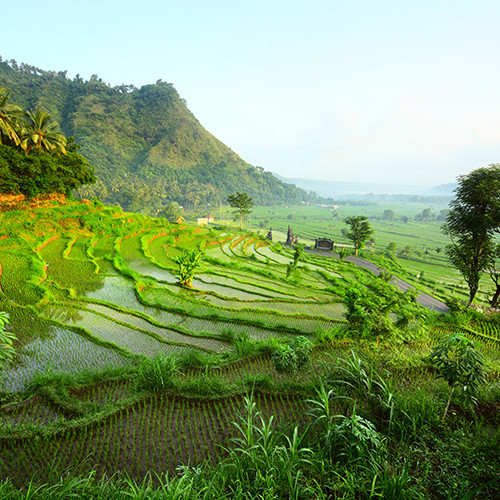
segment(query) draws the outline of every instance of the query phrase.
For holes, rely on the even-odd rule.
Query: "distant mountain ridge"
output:
[[[370,198],[384,196],[388,197],[406,195],[410,196],[433,197],[453,197],[453,190],[457,187],[457,183],[450,183],[432,187],[409,185],[385,184],[374,184],[359,182],[351,182],[331,181],[301,178],[289,178],[277,175],[283,182],[292,183],[299,187],[308,191],[313,191],[319,196],[326,198],[342,199],[349,198]]]
[[[57,72],[47,71],[25,64],[18,65],[15,61],[4,61],[0,59],[0,86],[11,90],[11,102],[27,109],[41,107],[50,113],[65,135],[74,137],[82,147],[81,152],[95,168],[99,183],[80,191],[85,197],[99,196],[106,202],[119,202],[124,208],[142,212],[154,211],[172,200],[194,207],[218,203],[235,191],[247,191],[258,204],[280,203],[298,203],[309,198],[307,193],[293,185],[284,183],[272,174],[247,163],[228,147],[201,126],[171,83],[161,81],[138,88],[131,85],[110,86],[94,75],[86,82],[78,75],[73,79],[68,78],[65,71]]]

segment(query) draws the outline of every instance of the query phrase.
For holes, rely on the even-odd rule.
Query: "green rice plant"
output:
[[[159,339],[154,333],[131,326],[127,326],[100,314],[81,309],[73,309],[77,314],[69,315],[67,318],[68,322],[88,331],[90,336],[95,338],[107,345],[113,345],[124,352],[143,355],[153,357],[159,353],[166,353],[171,354],[180,350],[187,349],[187,346],[182,346],[170,343]],[[67,310],[58,306],[54,306],[51,310],[64,312]]]
[[[157,391],[164,391],[172,388],[176,386],[175,377],[180,371],[180,364],[178,355],[173,355],[169,356],[156,356],[151,359],[145,359],[139,367],[136,382],[138,390]]]
[[[114,250],[114,239],[111,235],[107,235],[100,238],[96,238],[92,240],[93,246],[89,246],[89,250],[92,249],[91,256],[96,259],[102,259],[106,257],[112,258]]]
[[[35,264],[36,259],[32,256],[28,256],[23,250],[15,249],[9,250],[1,250],[0,257],[2,266],[1,283],[1,290],[5,296],[19,304],[34,304],[40,300],[42,295],[40,289],[34,288],[34,280],[38,281],[43,274],[42,263]]]
[[[59,238],[54,240],[44,247],[39,253],[46,265],[47,283],[54,282],[60,287],[66,289],[74,289],[78,295],[84,295],[87,291],[91,291],[101,288],[102,277],[95,273],[96,268],[94,263],[86,260],[78,261],[68,259],[64,254],[71,240],[67,238]]]
[[[409,461],[405,461],[401,469],[398,471],[391,467],[385,462],[381,465],[377,464],[377,468],[371,484],[370,498],[381,497],[388,500],[398,500],[404,498],[418,498],[420,496],[414,488],[408,487],[411,480],[409,472]]]
[[[111,318],[116,321],[149,332],[156,335],[167,342],[174,343],[181,345],[183,344],[201,349],[220,352],[229,349],[230,345],[215,339],[209,334],[203,337],[203,333],[196,329],[196,335],[184,328],[174,324],[169,329],[159,325],[155,320],[147,318],[144,319],[128,312],[122,312],[115,309],[96,304],[87,304],[87,309],[94,311]],[[172,318],[172,323],[177,323],[182,321],[185,317],[166,313],[161,315],[162,320],[167,317]],[[159,312],[153,308],[152,312]]]
[[[316,331],[315,336],[315,344],[322,348],[328,348],[330,347],[339,340],[345,338],[347,335],[347,330],[345,325],[336,325],[328,329],[322,328]]]
[[[205,371],[182,382],[178,383],[178,387],[190,394],[194,394],[204,396],[216,396],[221,394],[228,390],[227,381],[216,374],[212,374],[205,370]]]
[[[65,248],[62,253],[62,254],[64,258],[68,258],[71,252],[72,248],[75,243],[77,238],[76,237],[72,237],[72,238],[68,240]]]
[[[181,435],[184,443],[185,453],[182,463],[189,463],[191,457],[194,455],[193,459],[196,457],[196,449],[192,440],[192,435],[188,436],[188,430],[186,421],[189,417],[186,411],[186,402],[187,402],[185,398],[182,399],[180,414],[181,416],[181,425],[182,433]],[[194,449],[193,455],[190,454],[189,449],[188,437],[190,438],[190,441]]]
[[[130,366],[132,361],[119,353],[107,347],[99,345],[68,329],[49,325],[44,337],[36,337],[19,349],[15,364],[4,371],[3,389],[8,391],[19,392],[28,388],[36,377],[50,370],[50,373],[56,374],[74,373],[106,368],[111,366],[120,367]]]

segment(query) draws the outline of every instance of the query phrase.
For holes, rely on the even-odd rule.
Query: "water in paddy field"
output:
[[[19,350],[16,360],[15,365],[3,371],[3,377],[2,390],[17,392],[25,389],[35,375],[48,372],[57,373],[75,373],[87,369],[91,370],[100,369],[109,366],[124,366],[132,362],[112,349],[100,346],[72,331],[61,327],[49,325],[43,337],[34,337]]]

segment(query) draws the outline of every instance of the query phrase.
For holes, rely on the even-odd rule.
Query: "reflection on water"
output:
[[[107,302],[118,305],[124,308],[143,312],[147,313],[147,309],[137,300],[134,282],[121,276],[107,276],[103,278],[102,286],[97,290],[89,291],[85,294],[88,298]]]
[[[144,259],[142,260],[135,260],[127,261],[127,263],[132,269],[141,274],[145,276],[150,276],[154,278],[159,281],[162,281],[168,283],[178,283],[178,278],[174,274],[167,270],[161,268]]]
[[[65,308],[58,306],[46,305],[42,310],[42,315],[50,319],[64,323],[75,323],[82,318],[79,310],[69,307]]]
[[[33,339],[19,350],[14,366],[3,371],[2,390],[18,392],[25,389],[35,375],[49,371],[55,373],[74,373],[87,369],[92,370],[101,369],[107,366],[127,366],[131,361],[115,351],[95,344],[75,332],[63,328],[45,324],[49,331],[46,336]],[[38,318],[39,322],[44,323],[42,319]]]

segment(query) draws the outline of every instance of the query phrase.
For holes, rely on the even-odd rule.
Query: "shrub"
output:
[[[447,382],[450,388],[450,394],[448,400],[442,419],[443,423],[446,416],[454,390],[459,388],[463,397],[469,402],[475,402],[474,394],[480,386],[485,380],[484,362],[480,353],[475,350],[473,342],[460,333],[454,333],[443,338],[430,354],[429,358],[432,364],[436,366],[439,371],[439,376]]]
[[[9,322],[9,316],[7,312],[0,311],[0,367],[7,365],[11,361],[15,354],[15,351],[12,345],[14,340],[17,340],[16,336],[12,333],[6,331],[6,326]]]
[[[194,278],[194,273],[197,266],[198,268],[203,252],[200,250],[194,250],[190,252],[185,250],[182,255],[176,258],[176,263],[178,264],[179,284],[182,286],[190,288],[192,287],[192,281]]]
[[[278,346],[275,350],[272,357],[274,366],[278,373],[295,376],[306,368],[309,363],[312,349],[312,343],[306,338],[302,336],[298,336],[293,339],[293,341],[288,344]]]

